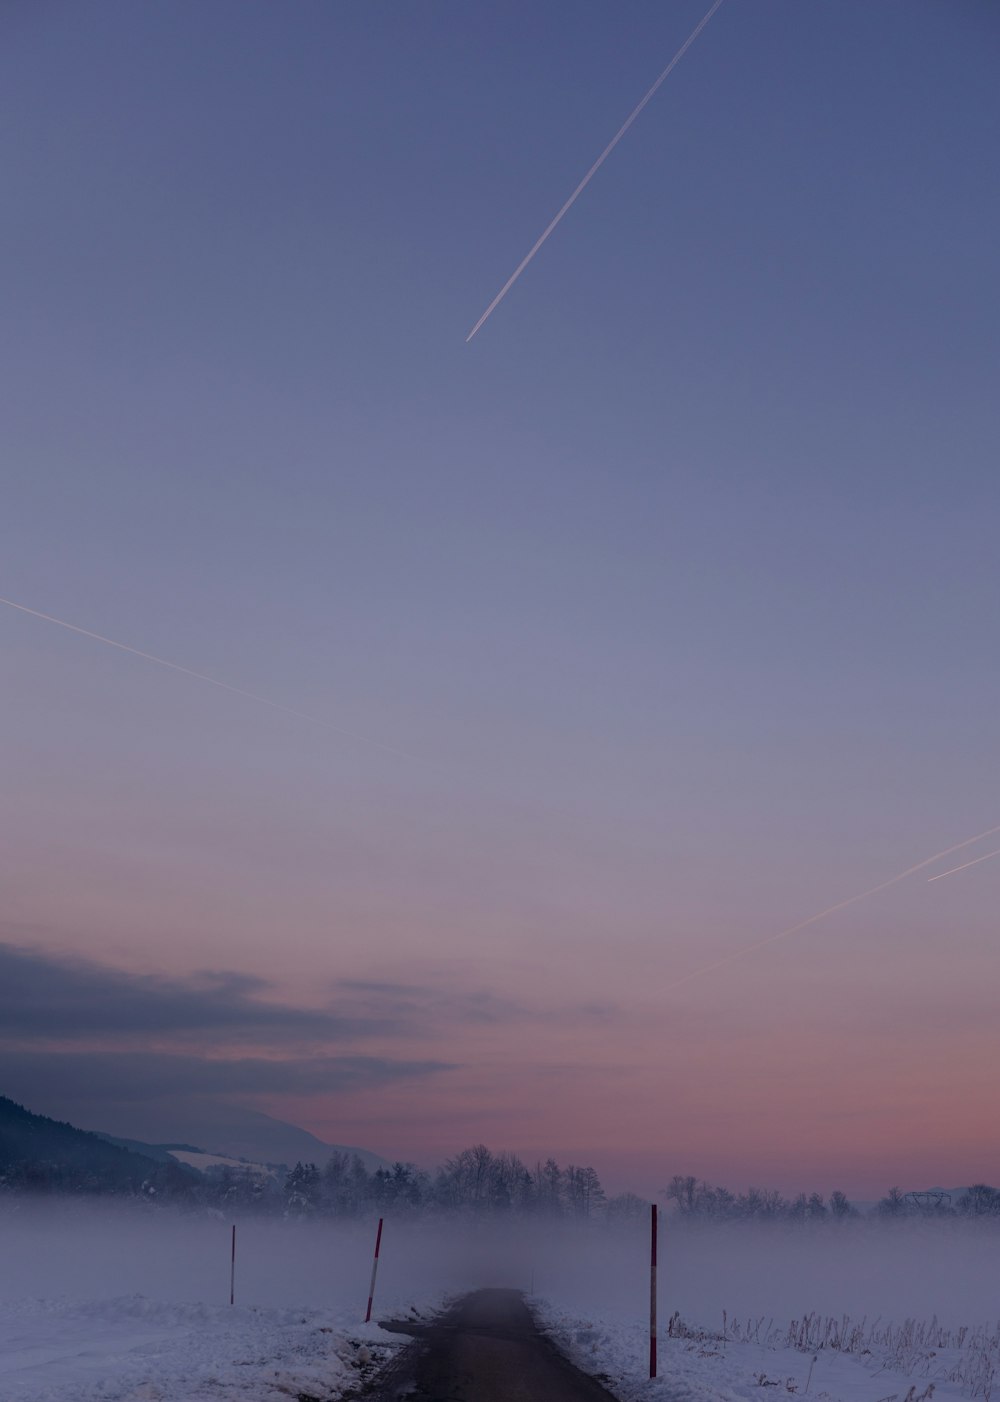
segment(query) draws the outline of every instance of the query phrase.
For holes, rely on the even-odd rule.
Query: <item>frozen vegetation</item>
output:
[[[824,1402],[945,1402],[990,1397],[998,1358],[996,1271],[1000,1226],[996,1218],[846,1219],[834,1224],[706,1224],[672,1216],[661,1234],[660,1378],[647,1379],[647,1242],[643,1221],[519,1223],[508,1217],[449,1214],[387,1219],[376,1296],[376,1316],[432,1310],[448,1297],[483,1284],[511,1285],[531,1294],[542,1319],[566,1350],[625,1398],[763,1400],[790,1393]],[[373,1223],[239,1214],[235,1306],[229,1307],[230,1219],[151,1203],[9,1198],[0,1207],[0,1396],[7,1402],[222,1402],[343,1397],[401,1339],[363,1322],[371,1262]]]
[[[651,1383],[647,1375],[647,1286],[619,1242],[586,1272],[563,1268],[553,1256],[553,1273],[537,1283],[542,1316],[565,1349],[583,1365],[607,1375],[622,1398],[740,1398],[760,1402],[770,1396],[808,1396],[822,1402],[922,1402],[991,1397],[1000,1364],[1000,1311],[993,1276],[1000,1243],[1000,1222],[994,1217],[874,1215],[832,1225],[746,1222],[738,1226],[674,1218],[661,1237],[659,1378]],[[603,1281],[599,1301],[585,1280]]]

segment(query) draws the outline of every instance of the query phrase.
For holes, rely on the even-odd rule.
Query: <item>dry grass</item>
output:
[[[902,1402],[929,1402],[936,1382],[959,1384],[970,1398],[990,1402],[1000,1368],[1000,1326],[950,1329],[940,1324],[936,1317],[928,1321],[909,1319],[900,1324],[875,1321],[807,1314],[790,1322],[787,1327],[776,1326],[773,1319],[730,1319],[724,1312],[722,1342],[750,1342],[773,1348],[789,1347],[806,1353],[832,1350],[856,1356],[876,1374],[885,1370],[930,1379],[930,1386],[918,1395],[915,1385],[909,1389]],[[899,1394],[891,1394],[882,1402],[898,1402]]]
[[[724,1311],[722,1333],[687,1325],[677,1312],[668,1320],[667,1337],[687,1339],[702,1344],[751,1343],[774,1349],[791,1348],[816,1355],[824,1351],[836,1351],[857,1357],[875,1376],[882,1372],[896,1372],[929,1380],[922,1393],[913,1384],[901,1399],[899,1393],[890,1393],[879,1402],[931,1402],[936,1383],[958,1384],[969,1398],[991,1402],[1000,1369],[1000,1323],[994,1326],[946,1328],[935,1317],[928,1321],[909,1319],[899,1324],[873,1320],[806,1314],[782,1327],[771,1318],[732,1319]]]

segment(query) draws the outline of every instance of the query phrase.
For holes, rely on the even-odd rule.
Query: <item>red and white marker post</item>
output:
[[[372,1273],[371,1277],[365,1322],[370,1322],[372,1310],[378,1263],[379,1259],[380,1247],[384,1219],[379,1217]]]
[[[230,1306],[234,1305],[235,1271],[236,1247],[236,1226],[234,1223],[232,1227],[231,1250],[231,1269],[230,1292]]]
[[[654,1379],[657,1375],[657,1247],[658,1213],[657,1206],[654,1202],[651,1206],[650,1288],[650,1322],[649,1345],[649,1376]]]

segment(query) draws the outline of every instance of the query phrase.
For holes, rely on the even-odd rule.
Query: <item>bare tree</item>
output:
[[[666,1189],[666,1198],[675,1202],[682,1213],[691,1214],[695,1211],[698,1195],[699,1182],[694,1176],[675,1175]]]
[[[976,1184],[969,1187],[967,1191],[962,1195],[957,1204],[958,1211],[966,1215],[972,1216],[995,1215],[1000,1214],[1000,1192],[987,1184]]]
[[[877,1211],[880,1216],[889,1217],[896,1217],[905,1216],[908,1210],[904,1194],[898,1185],[890,1188],[886,1197],[880,1200],[877,1206]]]

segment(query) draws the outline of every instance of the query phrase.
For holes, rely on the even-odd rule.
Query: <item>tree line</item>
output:
[[[789,1200],[777,1190],[751,1188],[738,1195],[725,1188],[714,1186],[693,1176],[674,1175],[666,1189],[666,1197],[678,1214],[686,1218],[719,1221],[741,1220],[784,1221],[802,1221],[832,1218],[841,1220],[860,1215],[842,1191],[834,1191],[827,1202],[821,1193],[801,1193]]]
[[[373,1214],[414,1215],[428,1211],[486,1216],[531,1215],[585,1222],[600,1217],[621,1217],[648,1210],[648,1205],[628,1194],[609,1200],[592,1165],[560,1165],[551,1157],[529,1167],[515,1154],[479,1144],[462,1150],[431,1173],[407,1161],[369,1172],[358,1156],[337,1152],[321,1167],[313,1163],[297,1163],[282,1184],[283,1209],[288,1215],[357,1218]],[[236,1182],[235,1175],[229,1184],[235,1195],[253,1186]]]
[[[221,1165],[200,1173],[162,1153],[157,1160],[99,1136],[33,1113],[11,1100],[0,1096],[0,1194],[115,1195],[217,1210],[243,1208],[292,1217],[364,1218],[373,1215],[413,1215],[429,1212],[501,1217],[511,1214],[584,1223],[644,1221],[650,1203],[629,1192],[608,1197],[592,1165],[561,1165],[551,1157],[528,1166],[517,1155],[478,1144],[462,1150],[431,1173],[404,1161],[370,1171],[357,1155],[335,1152],[325,1164],[298,1163],[287,1173],[251,1164]],[[675,1175],[660,1196],[679,1217],[699,1221],[841,1221],[861,1215],[841,1190],[827,1199],[817,1192],[787,1198],[778,1191],[753,1188],[738,1194],[691,1176]],[[891,1220],[924,1217],[1000,1218],[1000,1190],[977,1183],[957,1194],[904,1192],[895,1186],[871,1209],[874,1216]]]
[[[865,1215],[839,1190],[832,1192],[828,1201],[818,1192],[802,1193],[788,1199],[778,1191],[752,1188],[738,1195],[692,1176],[674,1175],[664,1192],[678,1215],[692,1220],[711,1221],[751,1220],[797,1222],[830,1220],[841,1221],[866,1215],[889,1219],[904,1219],[934,1217],[1000,1217],[1000,1191],[986,1184],[973,1185],[956,1196],[939,1191],[921,1192],[904,1192],[896,1185]]]
[[[878,1203],[875,1210],[878,1216],[889,1218],[906,1218],[927,1216],[942,1217],[1000,1217],[1000,1190],[985,1184],[973,1184],[951,1201],[952,1195],[934,1192],[905,1193],[896,1185]]]

